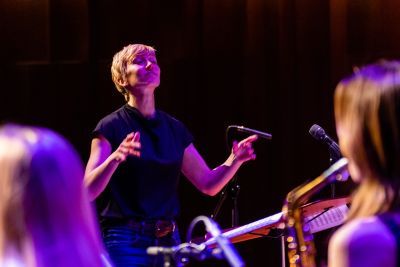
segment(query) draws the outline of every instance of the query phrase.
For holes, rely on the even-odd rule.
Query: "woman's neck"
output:
[[[138,109],[143,116],[149,118],[154,116],[155,112],[155,103],[154,96],[153,94],[149,95],[136,96],[130,95],[130,97],[128,103],[129,105]]]

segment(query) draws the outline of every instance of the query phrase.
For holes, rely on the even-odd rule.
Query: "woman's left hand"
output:
[[[239,142],[235,141],[233,143],[232,149],[232,153],[234,157],[234,159],[240,163],[243,163],[247,161],[256,159],[256,155],[253,148],[252,144],[258,139],[258,135],[252,135],[243,140]]]

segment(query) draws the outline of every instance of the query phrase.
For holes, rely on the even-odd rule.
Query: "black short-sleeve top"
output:
[[[136,109],[127,104],[100,120],[93,132],[93,137],[101,135],[109,141],[112,147],[112,151],[116,150],[127,135],[132,132],[140,132],[141,152],[141,157],[128,156],[127,160],[119,165],[106,188],[96,201],[101,217],[106,218],[128,218],[151,219],[174,219],[179,212],[179,204],[177,191],[183,157],[184,151],[193,141],[192,135],[182,123],[163,111],[157,110],[153,118],[146,118]]]

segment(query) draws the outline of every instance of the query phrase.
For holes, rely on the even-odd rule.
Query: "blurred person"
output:
[[[375,64],[369,65],[356,70],[353,75],[341,81],[336,88],[334,102],[336,125],[341,152],[349,159],[349,171],[352,178],[358,185],[353,197],[346,224],[339,229],[330,240],[328,261],[329,267],[363,267],[382,266],[389,267],[400,266],[400,61],[382,61]]]
[[[30,267],[110,266],[106,259],[94,215],[90,206],[86,190],[83,185],[83,166],[77,154],[71,145],[59,135],[48,129],[7,124],[0,128],[0,266],[9,267],[25,266]]]
[[[93,132],[90,156],[86,167],[85,182],[92,200],[96,199],[100,210],[100,219],[105,245],[114,263],[118,266],[149,266],[162,264],[162,259],[151,258],[146,255],[146,248],[150,246],[172,246],[181,243],[175,220],[179,213],[178,190],[179,177],[181,172],[202,192],[208,195],[216,195],[234,175],[243,163],[256,158],[252,145],[258,136],[251,136],[239,142],[235,142],[230,156],[223,164],[213,169],[209,168],[193,144],[193,136],[182,123],[168,114],[156,108],[154,93],[160,82],[160,70],[157,61],[154,48],[140,44],[133,44],[125,47],[114,56],[111,68],[112,79],[117,89],[125,98],[127,104],[100,120]]]

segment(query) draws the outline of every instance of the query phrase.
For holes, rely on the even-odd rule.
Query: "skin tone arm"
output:
[[[207,165],[192,143],[185,149],[182,167],[183,174],[201,191],[206,194],[211,195],[216,195],[232,177],[243,163],[249,160],[254,160],[255,156],[252,144],[257,138],[257,136],[250,136],[239,143],[234,142],[231,154],[223,164],[212,170]],[[116,151],[112,152],[110,143],[104,137],[100,136],[92,140],[90,157],[86,169],[84,182],[89,194],[89,198],[93,200],[100,195],[107,185],[112,175],[120,163],[126,160],[128,155],[140,157],[140,150],[141,146],[139,133],[130,133],[120,145]]]
[[[105,138],[101,136],[97,137],[92,140],[90,156],[86,167],[85,174],[84,183],[88,191],[90,200],[94,200],[106,187],[112,175],[120,163],[126,160],[129,155],[140,157],[140,150],[141,146],[140,141],[140,136],[139,132],[134,133],[132,132],[125,138],[117,149],[113,153],[111,145]]]
[[[217,194],[228,182],[234,175],[243,163],[249,160],[254,160],[256,156],[252,147],[252,143],[256,140],[258,136],[254,135],[245,139],[238,143],[234,142],[231,154],[223,164],[213,169],[209,168],[193,144],[190,145],[185,149],[182,167],[182,172],[200,191],[208,195],[213,196]]]

